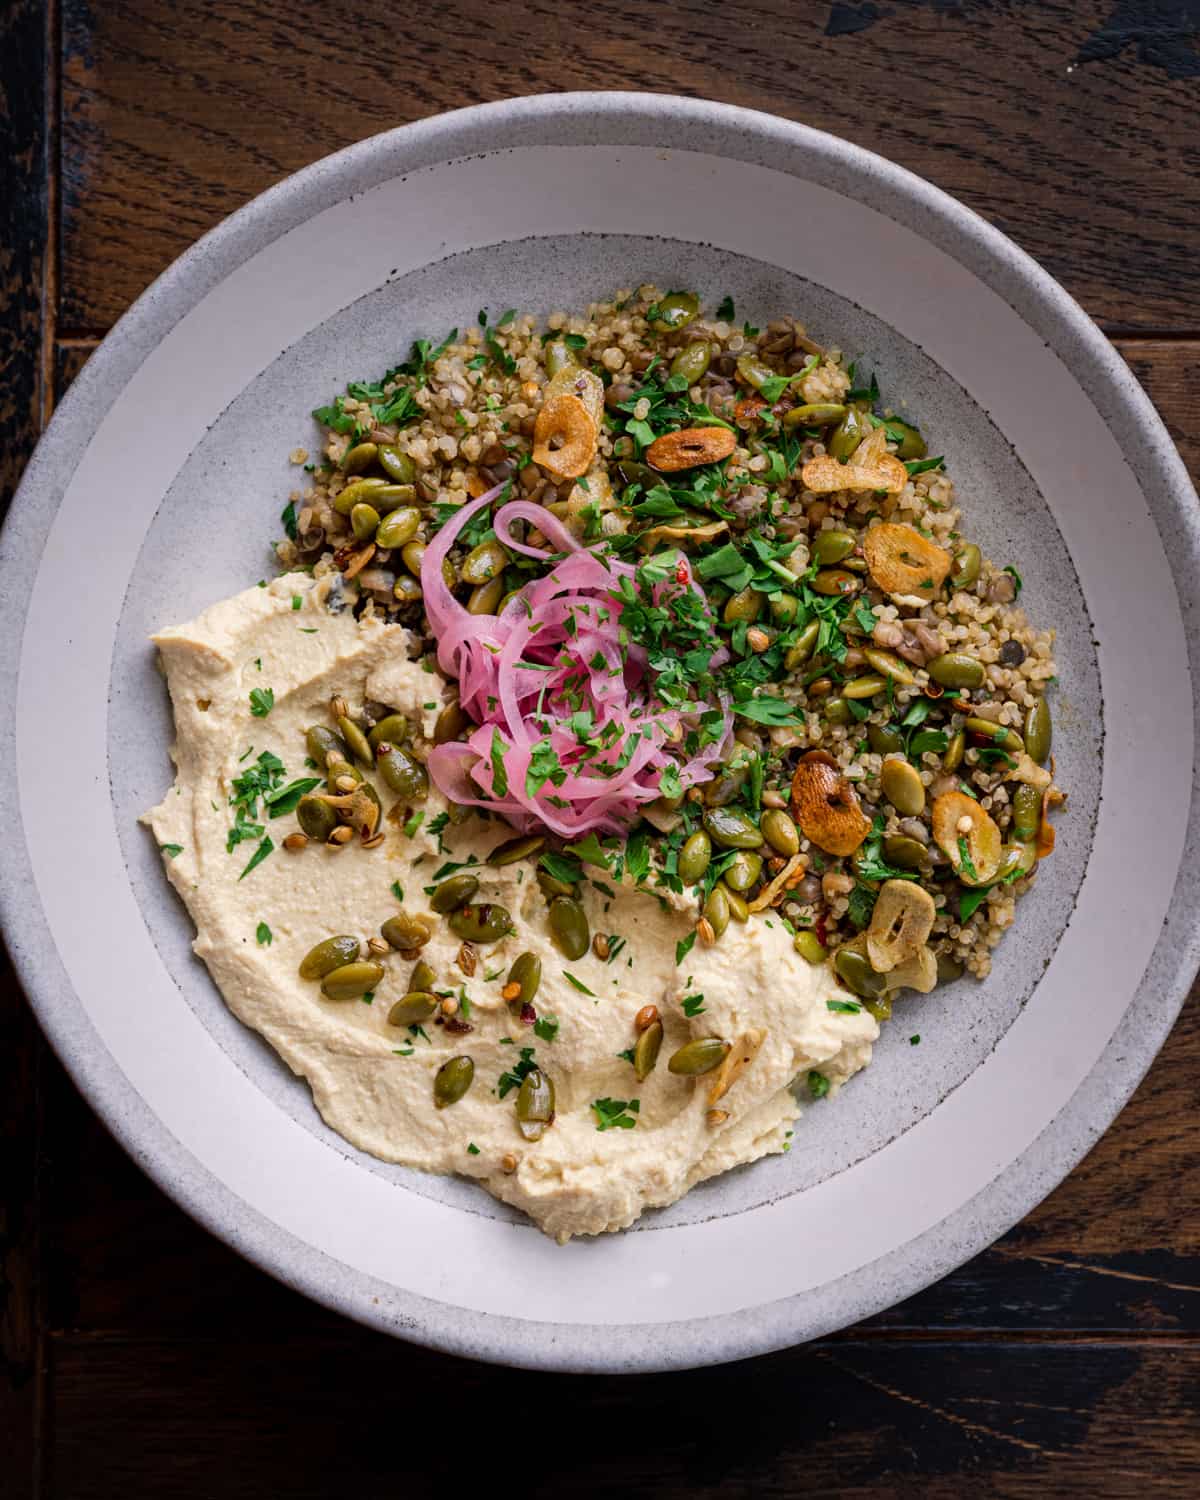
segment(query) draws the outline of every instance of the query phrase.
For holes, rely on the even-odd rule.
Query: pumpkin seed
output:
[[[812,580],[811,586],[816,592],[825,596],[846,596],[858,591],[862,585],[862,580],[853,573],[842,569],[831,568],[819,571]]]
[[[853,700],[860,700],[873,697],[887,689],[887,679],[879,675],[868,674],[851,680],[842,685],[842,697]]]
[[[359,939],[349,935],[337,935],[317,943],[302,959],[298,971],[301,978],[308,980],[321,979],[327,974],[358,959],[360,950]]]
[[[425,767],[400,746],[392,744],[384,753],[377,755],[376,765],[383,780],[390,790],[403,798],[412,799],[424,798],[428,790],[429,780]]]
[[[880,783],[883,794],[903,816],[916,817],[923,812],[926,800],[925,788],[919,772],[907,761],[893,758],[884,761],[880,771]]]
[[[541,1138],[546,1128],[553,1122],[555,1113],[555,1090],[552,1080],[540,1069],[534,1068],[522,1079],[515,1106],[518,1128],[525,1139],[535,1141]]]
[[[1041,819],[1042,807],[1042,793],[1030,783],[1020,783],[1014,792],[1012,801],[1013,815],[1012,825],[1014,836],[1023,843],[1036,838]]]
[[[393,445],[380,445],[377,454],[377,461],[391,480],[399,484],[412,484],[417,476],[414,462],[410,456]]]
[[[820,632],[820,620],[812,620],[801,632],[798,638],[785,652],[784,661],[785,668],[789,671],[796,671],[807,662],[813,653]]]
[[[419,579],[421,572],[421,566],[426,550],[426,543],[415,539],[403,545],[401,552],[401,557],[405,566],[412,575]],[[449,586],[453,586],[452,578]]]
[[[960,728],[950,739],[946,750],[943,754],[942,761],[943,767],[946,772],[953,772],[961,765],[965,752],[965,733]]]
[[[865,414],[857,406],[850,406],[844,416],[826,442],[826,451],[832,457],[840,461],[851,457],[859,445],[873,430],[873,425]]]
[[[644,1081],[656,1066],[664,1035],[664,1029],[661,1021],[657,1020],[640,1033],[634,1047],[633,1064],[638,1081]]]
[[[504,575],[499,575],[494,578],[473,588],[468,598],[466,607],[469,614],[476,615],[492,615],[498,613],[500,604],[505,594]]]
[[[1024,724],[1024,736],[1026,752],[1039,765],[1044,763],[1049,755],[1052,739],[1052,724],[1050,707],[1047,699],[1043,696],[1032,705],[1026,716]]]
[[[748,587],[731,596],[724,606],[723,619],[726,624],[749,623],[758,619],[764,597],[758,590]]]
[[[460,1101],[470,1089],[474,1075],[474,1064],[472,1058],[466,1055],[459,1055],[448,1060],[439,1069],[434,1079],[433,1088],[435,1106],[440,1109]]]
[[[334,509],[343,516],[349,517],[355,505],[364,502],[373,504],[377,492],[386,488],[387,480],[380,478],[358,478],[345,486],[334,498],[332,502]]]
[[[454,698],[440,712],[434,726],[433,739],[435,744],[443,744],[460,738],[474,723],[462,708],[458,700]]]
[[[843,725],[850,723],[853,716],[853,711],[845,697],[838,696],[833,698],[826,699],[821,710],[825,718],[830,724]]]
[[[421,513],[415,506],[402,505],[388,513],[381,522],[375,536],[378,546],[389,548],[400,548],[413,539],[420,525]]]
[[[777,853],[789,857],[794,856],[799,850],[799,834],[793,819],[785,812],[779,809],[769,809],[763,812],[760,821],[761,831],[766,841]]]
[[[379,514],[370,504],[358,503],[353,508],[350,514],[351,529],[356,540],[365,542],[373,539],[381,522]]]
[[[897,418],[889,418],[886,424],[889,432],[889,439],[896,430],[901,434],[896,450],[896,456],[903,461],[924,458],[927,453],[927,445],[919,429],[915,426]]]
[[[704,1075],[719,1066],[731,1049],[731,1044],[716,1038],[701,1038],[688,1042],[674,1053],[668,1061],[669,1072],[677,1075],[693,1077]]]
[[[867,736],[870,749],[876,754],[885,755],[903,751],[905,743],[903,733],[897,728],[891,725],[881,725],[872,723],[867,726]]]
[[[451,876],[436,886],[429,899],[429,903],[432,910],[442,915],[448,914],[472,900],[479,888],[479,879],[466,871]]]
[[[363,731],[349,716],[343,715],[337,722],[339,732],[350,753],[365,766],[371,766],[374,762],[374,756],[366,735]]]
[[[699,311],[699,300],[694,294],[685,292],[673,293],[662,299],[653,310],[654,314],[650,325],[656,332],[665,333],[679,330],[692,321]]]
[[[926,846],[917,839],[901,834],[894,834],[886,837],[883,844],[884,856],[888,863],[902,869],[911,870],[919,869],[925,862],[928,856]]]
[[[342,1001],[359,998],[376,987],[384,976],[385,971],[383,965],[373,962],[356,962],[345,964],[329,971],[322,977],[321,986],[322,992],[329,1000]]]
[[[782,592],[768,596],[768,602],[772,623],[778,626],[789,626],[794,620],[799,608],[799,601],[794,594]]]
[[[448,918],[448,925],[457,936],[473,943],[493,943],[499,941],[514,930],[511,916],[506,908],[496,903],[481,903],[474,905],[465,905],[451,912]]]
[[[340,466],[343,472],[350,475],[360,475],[375,462],[378,454],[378,445],[373,442],[366,441],[355,444],[348,448],[342,458]]]
[[[731,919],[741,924],[747,922],[750,914],[748,903],[742,894],[726,884],[722,882],[725,892]]]
[[[712,855],[712,844],[709,835],[702,829],[692,834],[684,843],[679,854],[677,872],[679,877],[685,885],[692,885],[702,879],[710,864]]]
[[[1026,748],[1023,739],[1016,731],[991,721],[969,716],[965,721],[964,728],[966,732],[988,740],[998,747],[1016,754],[1024,753]]]
[[[823,963],[827,957],[827,951],[813,931],[809,929],[801,929],[794,935],[793,944],[795,951],[809,963],[814,965]]]
[[[495,847],[487,857],[487,864],[494,866],[505,866],[540,853],[545,845],[545,837],[540,834],[523,835],[507,840]]]
[[[763,860],[760,855],[751,851],[739,850],[725,870],[723,880],[728,889],[742,895],[751,889],[761,876]]]
[[[953,588],[957,590],[965,590],[976,582],[981,571],[982,555],[979,547],[971,542],[961,547],[954,557],[950,581]]]
[[[334,809],[319,797],[304,796],[297,807],[297,818],[300,828],[309,838],[322,843],[327,841],[338,821]]]
[[[853,552],[857,542],[856,534],[844,529],[834,528],[820,531],[814,539],[811,550],[811,560],[823,567],[840,563]]]
[[[577,960],[587,953],[590,942],[590,933],[586,914],[581,904],[571,896],[558,896],[552,901],[549,911],[549,922],[552,938],[560,952],[569,960]]]
[[[462,582],[474,585],[484,584],[502,574],[509,561],[508,553],[499,541],[492,539],[478,544],[467,555],[460,568],[460,578]]]
[[[727,890],[719,884],[714,886],[705,900],[702,913],[709,923],[715,937],[719,938],[727,928],[730,918],[730,908]]]
[[[423,597],[423,589],[418,579],[408,574],[402,574],[397,577],[393,587],[393,595],[399,605],[403,607],[419,603]]]
[[[411,953],[423,947],[430,939],[432,933],[430,924],[423,919],[401,912],[385,920],[382,924],[380,930],[381,935],[394,950]]]
[[[933,681],[946,688],[974,690],[984,682],[984,667],[977,659],[965,653],[948,652],[935,658],[927,664],[927,671]]]
[[[516,984],[520,986],[520,994],[509,1003],[516,1005],[524,1005],[532,1002],[540,986],[542,971],[542,962],[538,955],[529,950],[519,955],[510,968],[507,981],[509,985]]]
[[[703,818],[703,825],[712,842],[722,848],[753,849],[760,847],[764,841],[763,835],[748,814],[731,808],[717,807],[706,811]]]
[[[406,995],[392,1005],[387,1016],[388,1024],[396,1027],[419,1024],[432,1018],[439,1008],[440,1004],[438,997],[426,991],[410,990]]]
[[[828,402],[823,402],[803,404],[792,408],[782,417],[782,424],[785,428],[826,426],[843,420],[849,410],[844,404]]]
[[[408,992],[431,992],[433,988],[436,978],[435,972],[430,964],[422,959],[415,964],[408,983]]]
[[[394,746],[406,742],[410,733],[410,722],[405,714],[393,713],[378,721],[368,734],[368,744],[372,751],[376,750],[382,741]]]
[[[687,345],[677,353],[671,363],[670,370],[672,375],[685,379],[689,387],[696,385],[707,371],[711,358],[711,347],[706,341],[696,341]]]
[[[338,759],[347,760],[349,752],[345,742],[332,730],[323,724],[314,724],[306,730],[306,746],[309,756],[322,770],[326,769],[328,757],[333,752]]]
[[[872,999],[883,994],[887,979],[873,970],[864,954],[848,944],[838,949],[834,959],[835,971],[852,993],[861,998]]]
[[[876,672],[884,677],[905,685],[912,685],[917,680],[906,662],[894,653],[871,646],[864,646],[863,652],[868,664],[875,668]]]
[[[937,953],[936,960],[938,983],[948,983],[961,978],[965,971],[965,964],[945,953]]]

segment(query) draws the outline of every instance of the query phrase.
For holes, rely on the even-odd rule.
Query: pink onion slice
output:
[[[551,564],[546,574],[526,584],[498,615],[472,615],[456,600],[442,578],[442,565],[467,523],[497,499],[505,486],[498,486],[464,505],[429,543],[420,568],[425,607],[443,671],[458,680],[461,704],[479,726],[463,741],[435,747],[427,764],[437,787],[454,803],[497,811],[521,832],[544,826],[568,839],[593,832],[623,834],[637,821],[641,807],[661,796],[664,772],[683,789],[710,779],[733,731],[729,704],[697,702],[680,711],[657,702],[645,649],[622,640],[619,579],[637,576],[634,565],[585,545],[543,507],[521,499],[502,505],[492,521],[496,537],[510,550]],[[678,748],[703,714],[715,706],[723,717],[720,737],[691,755]],[[705,599],[687,559],[680,555],[674,579],[655,587],[655,603],[686,587]],[[534,524],[553,551],[532,547],[512,534],[514,521]],[[721,646],[711,657],[715,667],[729,658]]]

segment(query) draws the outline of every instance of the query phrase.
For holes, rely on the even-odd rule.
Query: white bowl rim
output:
[[[793,151],[803,162],[803,175],[840,191],[870,182],[872,204],[955,257],[1008,302],[1069,366],[1119,442],[1161,532],[1171,533],[1168,553],[1183,614],[1193,686],[1200,647],[1194,580],[1200,576],[1200,515],[1188,475],[1154,408],[1120,355],[1070,296],[1022,250],[963,205],[910,172],[831,135],[760,112],[690,98],[631,92],[584,92],[514,98],[439,115],[372,137],[318,161],[260,195],[206,234],[163,273],[119,320],[67,393],[27,468],[0,538],[6,588],[0,595],[0,627],[11,642],[23,635],[25,597],[17,578],[36,559],[65,485],[112,401],[149,350],[213,286],[259,248],[324,208],[383,179],[454,157],[533,144],[641,140],[751,159],[762,149]],[[594,1372],[673,1369],[737,1359],[781,1348],[863,1318],[918,1291],[977,1254],[1035,1206],[1081,1159],[1128,1099],[1163,1043],[1200,965],[1200,933],[1192,916],[1200,857],[1186,854],[1151,962],[1119,1028],[1095,1068],[1041,1136],[982,1192],[913,1243],[885,1277],[854,1277],[772,1305],[769,1319],[730,1316],[641,1327],[640,1352],[606,1353],[604,1326],[544,1324],[480,1314],[419,1298],[345,1269],[266,1219],[197,1164],[137,1095],[82,1014],[31,889],[25,845],[19,840],[0,869],[0,912],[14,964],[48,1038],[81,1090],[134,1160],[195,1219],[269,1273],[315,1300],[368,1325],[442,1351],[533,1368]],[[11,748],[20,651],[0,663],[0,735]],[[19,792],[11,754],[0,757],[0,813],[7,827],[20,826]],[[1187,845],[1200,850],[1200,781],[1194,766]]]

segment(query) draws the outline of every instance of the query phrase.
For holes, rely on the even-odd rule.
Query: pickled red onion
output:
[[[673,768],[682,789],[711,779],[729,740],[733,724],[728,704],[697,701],[676,709],[657,702],[645,650],[622,639],[620,579],[636,577],[636,567],[584,544],[543,507],[520,499],[501,506],[492,523],[497,538],[511,550],[552,564],[547,573],[525,585],[497,615],[471,615],[444,584],[442,565],[467,523],[494,502],[504,487],[500,485],[465,504],[428,543],[420,569],[424,602],[442,670],[458,680],[461,705],[478,724],[466,740],[435,747],[427,764],[435,783],[449,800],[498,812],[521,832],[544,826],[569,839],[595,832],[622,834],[636,822],[641,807],[661,797],[663,773]],[[678,749],[714,708],[721,714],[721,732],[691,754]],[[511,533],[517,519],[532,522],[554,550],[534,548]],[[704,595],[681,554],[672,587]],[[671,597],[672,584],[658,584],[654,602]],[[724,647],[715,648],[712,666],[728,659]]]

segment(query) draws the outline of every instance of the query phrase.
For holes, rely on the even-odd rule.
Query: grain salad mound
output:
[[[441,574],[466,611],[489,618],[548,564],[501,545],[488,521],[514,498],[542,508],[591,550],[635,563],[642,588],[661,559],[685,558],[711,609],[714,629],[685,635],[639,620],[641,643],[683,662],[662,702],[728,703],[734,712],[716,775],[682,789],[670,774],[627,835],[596,843],[598,857],[620,868],[627,854],[648,885],[692,897],[700,942],[719,941],[727,924],[761,910],[779,914],[806,959],[826,961],[878,1019],[890,1014],[898,973],[919,990],[967,972],[981,979],[1054,837],[1046,813],[1061,797],[1047,769],[1054,633],[1026,621],[1017,570],[986,560],[962,529],[953,483],[917,425],[882,397],[875,377],[814,342],[792,317],[758,328],[737,320],[729,298],[706,315],[693,295],[643,286],[575,314],[554,311],[544,322],[511,310],[433,345],[419,340],[409,359],[374,384],[356,384],[315,415],[326,429],[323,453],[285,509],[279,563],[355,584],[360,611],[410,626],[420,656],[437,649],[424,606],[420,570],[425,547],[466,504],[502,487],[451,548]],[[916,971],[908,958],[886,968],[872,930],[881,891],[901,881],[929,894],[933,904]],[[459,741],[474,730],[446,679],[435,741]],[[828,829],[830,795],[855,811],[849,838]],[[546,871],[538,872],[550,900],[571,890]],[[518,535],[545,543],[529,519],[516,522]],[[689,644],[708,660],[688,663]]]

